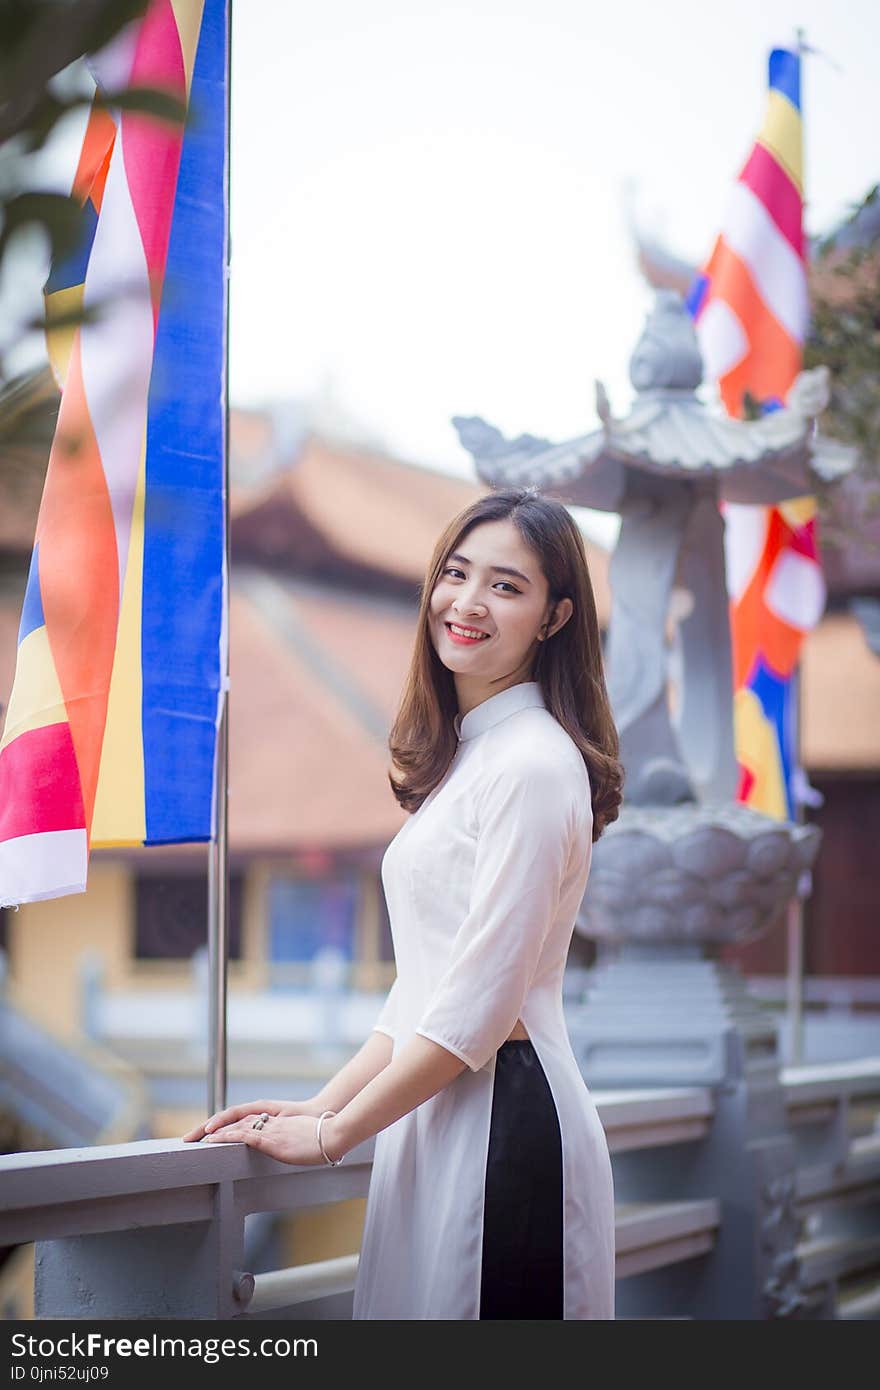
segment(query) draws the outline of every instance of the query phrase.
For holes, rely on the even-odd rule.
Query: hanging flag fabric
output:
[[[803,224],[802,130],[799,53],[778,48],[770,54],[768,103],[762,128],[734,186],[724,223],[707,264],[692,284],[688,297],[708,377],[717,382],[726,409],[731,416],[745,416],[749,397],[761,413],[780,408],[800,369],[809,315]],[[793,787],[796,770],[795,672],[803,637],[819,620],[825,605],[825,590],[818,548],[815,499],[803,496],[775,508],[725,504],[725,543],[733,651],[736,749],[741,771],[739,800],[780,819],[795,818]]]
[[[13,905],[85,890],[90,846],[202,841],[211,839],[216,732],[227,663],[224,476],[225,410],[227,75],[227,0],[153,0],[142,19],[131,25],[90,64],[98,87],[72,189],[83,210],[77,252],[53,269],[46,287],[49,353],[62,390],[21,619],[14,684],[0,746],[0,905]],[[100,96],[132,86],[169,92],[188,108],[186,125],[100,104]],[[74,330],[51,330],[52,319],[79,305],[87,316]]]

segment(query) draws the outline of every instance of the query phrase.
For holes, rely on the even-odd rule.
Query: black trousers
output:
[[[552,1092],[531,1040],[515,1039],[504,1042],[496,1056],[485,1191],[480,1312],[480,1319],[563,1319],[563,1192],[561,1136]]]

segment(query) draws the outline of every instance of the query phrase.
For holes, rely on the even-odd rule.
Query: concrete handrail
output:
[[[367,1196],[375,1140],[371,1139],[348,1154],[340,1167],[287,1165],[239,1144],[185,1144],[178,1138],[0,1156],[0,1245],[62,1241],[43,1252],[43,1306],[67,1316],[87,1316],[74,1302],[70,1313],[65,1293],[82,1251],[91,1271],[82,1287],[86,1298],[90,1279],[110,1306],[117,1307],[118,1265],[138,1273],[117,1317],[155,1306],[179,1308],[175,1316],[242,1317],[313,1301],[329,1305],[354,1287],[358,1256],[352,1255],[254,1276],[244,1272],[243,1222],[251,1213],[295,1211]],[[858,1124],[871,1126],[872,1105],[880,1096],[880,1058],[832,1066],[786,1069],[783,1078],[785,1105],[801,1153],[792,1204],[808,1219],[820,1209],[875,1205],[880,1175],[877,1134],[858,1134]],[[616,1197],[617,1278],[646,1274],[713,1251],[726,1228],[720,1190],[704,1184],[683,1200],[673,1200],[675,1187],[653,1192],[647,1202]],[[715,1111],[722,1100],[710,1086],[592,1092],[612,1152],[624,1163],[653,1148],[674,1177],[675,1159],[662,1150],[715,1138]],[[876,1248],[829,1227],[800,1247],[808,1289],[874,1267]],[[176,1275],[189,1260],[195,1226],[202,1230],[199,1270]],[[95,1261],[105,1245],[64,1239],[83,1236],[107,1243],[106,1269]],[[144,1258],[152,1264],[154,1283],[145,1285]],[[638,1199],[638,1186],[626,1195]]]
[[[701,1201],[665,1202],[622,1204],[616,1208],[616,1276],[622,1278],[689,1259],[710,1249],[721,1220],[721,1204],[713,1199]],[[281,1310],[334,1294],[353,1291],[360,1257],[354,1254],[240,1278],[239,1300],[249,1315]]]

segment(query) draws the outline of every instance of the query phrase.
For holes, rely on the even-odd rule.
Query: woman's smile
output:
[[[467,626],[452,622],[446,621],[445,626],[450,639],[460,645],[475,645],[488,639],[490,635],[479,629],[475,629]]]

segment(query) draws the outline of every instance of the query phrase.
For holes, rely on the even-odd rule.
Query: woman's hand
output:
[[[243,1122],[253,1123],[246,1118],[266,1113],[274,1117],[312,1116],[316,1118],[321,1114],[323,1107],[313,1099],[301,1101],[287,1101],[263,1099],[234,1105],[214,1114],[203,1124],[196,1127],[182,1136],[183,1142],[193,1142],[202,1140],[219,1129]]]
[[[293,1165],[309,1165],[326,1163],[318,1143],[316,1116],[299,1113],[295,1115],[274,1115],[264,1110],[270,1117],[258,1128],[254,1127],[255,1122],[252,1116],[212,1130],[206,1137],[206,1143],[243,1143],[280,1161]],[[328,1147],[328,1156],[335,1159],[341,1156],[332,1147]],[[330,1143],[325,1121],[325,1147]]]

